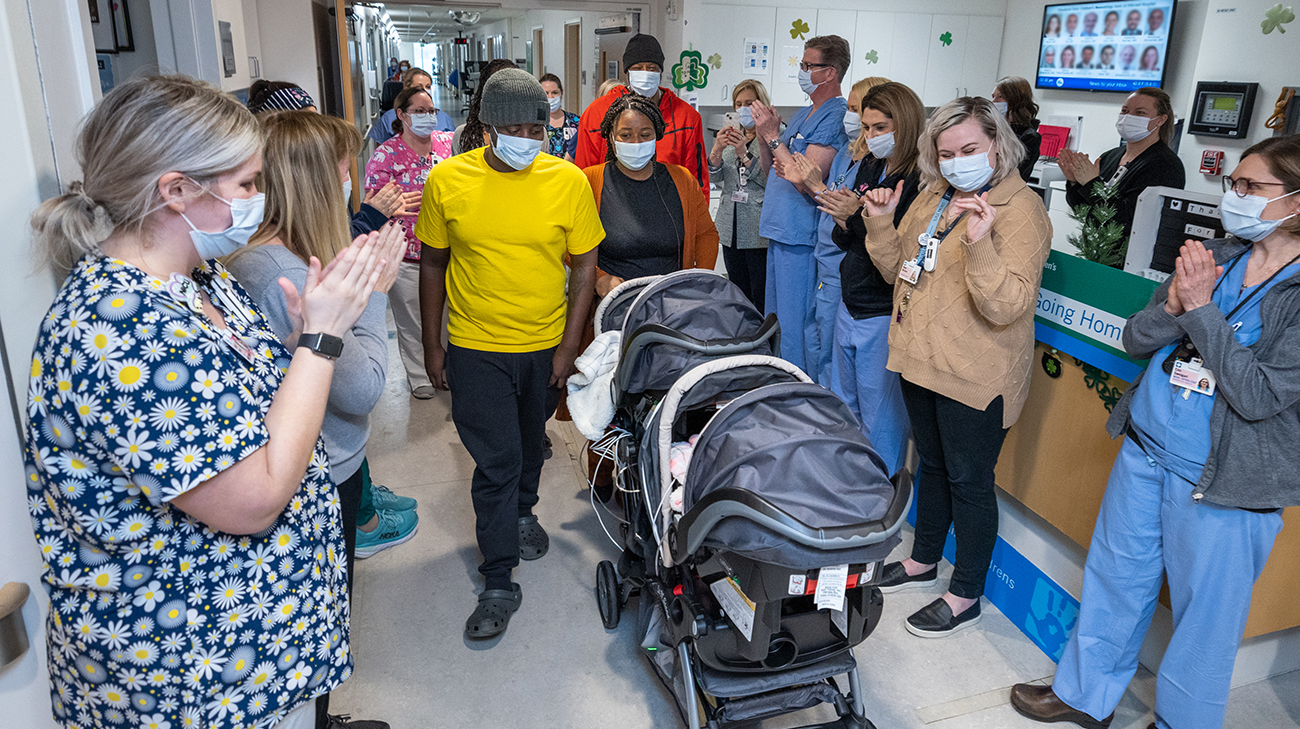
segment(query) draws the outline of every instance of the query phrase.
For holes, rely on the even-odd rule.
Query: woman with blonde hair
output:
[[[759,310],[763,310],[766,281],[767,239],[758,234],[767,171],[761,164],[762,157],[750,106],[755,103],[770,104],[768,93],[762,83],[754,79],[745,79],[735,85],[732,91],[733,110],[737,111],[739,128],[724,126],[715,137],[708,159],[710,178],[723,181],[715,220],[728,278],[739,287]]]
[[[308,262],[314,257],[327,264],[348,247],[351,236],[341,187],[348,163],[361,148],[361,136],[354,126],[334,117],[302,112],[280,112],[262,122],[266,134],[261,185],[268,201],[264,222],[246,248],[233,255],[226,264],[261,307],[272,331],[290,345],[294,327],[279,282],[286,278],[296,286],[305,284]],[[369,432],[369,415],[383,391],[387,366],[386,295],[396,277],[405,242],[401,227],[392,223],[380,231],[383,245],[398,247],[391,268],[379,282],[363,315],[343,337],[344,353],[334,364],[339,376],[330,390],[322,432],[330,462],[330,474],[339,492],[345,536],[349,583],[359,538],[366,540],[366,549],[392,547],[413,537],[419,522],[414,510],[375,509],[365,496],[363,465]],[[369,542],[384,534],[392,535],[380,546]]]
[[[261,167],[262,134],[253,115],[234,98],[207,84],[178,75],[131,80],[108,93],[89,115],[79,135],[76,154],[85,179],[42,205],[31,218],[37,241],[55,267],[70,269],[36,339],[31,368],[25,447],[32,524],[48,567],[44,579],[51,603],[47,631],[53,713],[60,726],[96,729],[124,726],[128,715],[136,725],[228,727],[250,723],[280,729],[308,729],[321,719],[337,727],[364,725],[318,717],[313,699],[339,686],[352,672],[343,536],[320,430],[340,344],[390,265],[381,258],[377,234],[361,239],[324,267],[313,257],[302,288],[281,285],[296,336],[288,349],[266,327],[259,306],[217,260],[243,247],[262,221],[264,199],[255,186]],[[140,666],[148,666],[149,682],[140,681]]]
[[[993,471],[1007,430],[1016,420],[1027,397],[1034,340],[1033,320],[1042,269],[1050,248],[1051,226],[1040,197],[1026,186],[1017,171],[1025,151],[1007,122],[988,99],[961,97],[935,110],[918,143],[922,190],[900,223],[893,220],[905,184],[867,191],[864,208],[867,251],[887,281],[895,281],[888,368],[901,376],[903,394],[920,460],[917,494],[918,516],[911,558],[886,565],[882,577],[883,590],[933,585],[949,527],[956,527],[956,566],[947,593],[907,618],[906,629],[921,637],[942,637],[978,622],[985,580],[997,534],[998,512]]]

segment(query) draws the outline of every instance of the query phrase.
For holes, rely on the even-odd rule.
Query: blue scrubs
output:
[[[817,282],[817,265],[814,257],[819,212],[813,199],[800,193],[794,185],[780,177],[773,167],[766,182],[759,234],[769,240],[765,299],[766,313],[776,313],[781,327],[781,356],[816,378],[815,362],[807,362],[805,339],[814,322],[814,293]],[[842,96],[827,100],[814,114],[811,106],[801,108],[782,133],[782,140],[790,151],[805,153],[809,145],[819,145],[841,150],[848,140],[843,128],[843,118],[848,105]]]
[[[805,335],[805,359],[809,367],[808,374],[824,388],[839,390],[834,381],[836,371],[833,366],[836,318],[842,301],[840,279],[840,263],[845,253],[833,242],[831,235],[836,223],[830,214],[818,211],[818,234],[814,249],[814,257],[818,277],[814,297],[814,309],[812,325]],[[855,181],[859,164],[853,161],[850,145],[846,144],[835,157],[830,168],[826,184],[832,190],[851,187]]]
[[[910,426],[901,390],[899,373],[887,370],[890,315],[854,320],[844,303],[839,303],[835,333],[835,386],[831,389],[841,397],[858,418],[863,432],[886,464],[889,475],[894,475],[902,465]]]
[[[1246,621],[1254,584],[1266,562],[1282,523],[1281,512],[1259,513],[1192,501],[1192,494],[1210,451],[1210,417],[1215,397],[1191,392],[1185,401],[1182,388],[1171,384],[1162,364],[1177,345],[1175,341],[1153,356],[1131,404],[1131,423],[1142,439],[1141,447],[1130,438],[1123,445],[1110,476],[1086,562],[1080,619],[1060,662],[1053,687],[1058,698],[1100,720],[1114,711],[1136,670],[1139,650],[1151,621],[1163,577],[1169,582],[1175,632],[1157,674],[1156,726],[1160,729],[1221,729],[1234,662]],[[1241,289],[1247,263],[1244,256],[1223,275],[1213,300],[1221,312],[1228,313],[1250,292]],[[1247,347],[1258,340],[1261,330],[1259,307],[1263,289],[1232,317],[1238,342]],[[1273,279],[1274,283],[1294,275],[1300,266],[1292,266]]]

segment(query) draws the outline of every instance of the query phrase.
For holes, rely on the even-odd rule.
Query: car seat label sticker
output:
[[[743,635],[747,641],[752,640],[755,611],[755,605],[744,593],[737,582],[732,578],[725,578],[711,583],[710,588],[728,618],[732,623]]]
[[[819,570],[815,596],[815,602],[818,609],[844,610],[846,588],[848,573],[848,564],[841,565],[823,567]]]
[[[807,577],[802,574],[794,574],[789,577],[789,583],[788,594],[804,596],[807,585]]]

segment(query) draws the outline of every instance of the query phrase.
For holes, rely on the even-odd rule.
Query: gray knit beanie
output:
[[[479,113],[479,120],[486,126],[501,127],[531,123],[546,124],[549,117],[549,103],[545,92],[539,82],[525,70],[508,68],[495,72],[483,87]]]

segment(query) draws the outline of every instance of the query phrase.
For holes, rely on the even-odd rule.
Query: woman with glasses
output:
[[[1139,196],[1147,187],[1162,186],[1183,189],[1185,182],[1183,162],[1169,146],[1174,134],[1174,115],[1169,95],[1157,87],[1144,87],[1130,94],[1121,108],[1115,128],[1125,143],[1104,153],[1095,162],[1086,154],[1064,149],[1059,152],[1058,163],[1066,179],[1067,201],[1072,209],[1080,205],[1098,205],[1104,202],[1098,185],[1116,188],[1117,194],[1108,203],[1116,208],[1114,220],[1122,226],[1122,251],[1127,245]]]
[[[1209,729],[1223,726],[1230,681],[1255,584],[1283,525],[1281,510],[1300,502],[1300,323],[1300,137],[1270,138],[1247,149],[1226,185],[1220,209],[1229,237],[1204,243],[1188,240],[1182,248],[1173,277],[1157,289],[1148,306],[1127,320],[1122,341],[1129,356],[1151,362],[1114,408],[1107,427],[1112,437],[1127,435],[1111,473],[1086,561],[1079,626],[1064,650],[1053,687],[1021,684],[1012,689],[1012,706],[1038,721],[1071,721],[1085,727],[1106,727],[1137,668],[1138,654],[1166,579],[1174,617],[1172,638],[1158,670],[1154,728]]]

